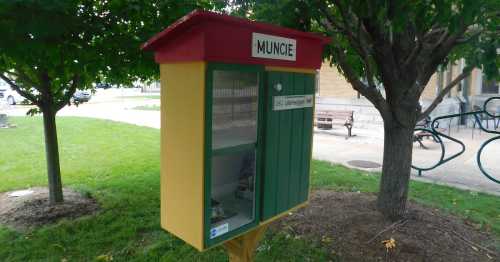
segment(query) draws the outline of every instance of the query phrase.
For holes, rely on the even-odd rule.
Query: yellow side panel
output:
[[[187,63],[160,64],[161,82],[161,226],[168,231],[200,250],[203,250],[203,193],[204,159],[204,122],[205,88],[205,62],[191,62]]]

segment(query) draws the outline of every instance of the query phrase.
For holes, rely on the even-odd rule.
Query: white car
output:
[[[0,100],[4,100],[5,101],[10,105],[14,105],[22,103],[25,99],[25,98],[20,95],[15,91],[10,88],[11,87],[5,86],[0,86]]]

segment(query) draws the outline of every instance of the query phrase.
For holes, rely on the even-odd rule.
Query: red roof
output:
[[[216,62],[222,62],[248,64],[260,64],[278,66],[286,66],[308,68],[319,68],[321,63],[321,54],[323,46],[329,42],[329,38],[317,34],[309,33],[250,20],[206,11],[195,10],[180,19],[150,39],[142,45],[142,50],[155,51],[155,59],[158,63],[182,61],[191,61],[202,60]],[[297,41],[296,61],[285,61],[277,59],[251,57],[251,49],[252,33],[258,33],[293,39]]]

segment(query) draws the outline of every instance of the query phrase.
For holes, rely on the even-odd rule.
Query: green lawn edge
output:
[[[137,106],[132,108],[133,110],[137,110],[154,111],[160,111],[160,105],[145,105],[141,106]]]
[[[204,253],[199,253],[175,237],[159,228],[159,130],[111,121],[72,117],[59,117],[57,121],[58,126],[63,184],[95,197],[103,209],[98,215],[71,221],[65,220],[57,224],[23,233],[22,234],[0,226],[0,259],[7,261],[31,261],[35,260],[54,261],[82,261],[105,260],[112,257],[114,261],[228,261],[223,248],[217,248]],[[46,185],[45,162],[41,117],[10,117],[10,121],[18,127],[11,129],[0,129],[0,139],[4,146],[0,147],[0,192],[29,187]],[[499,198],[491,195],[466,191],[439,185],[413,181],[411,185],[410,199],[471,220],[500,236],[500,213]],[[318,261],[324,261],[335,258],[319,244],[278,233],[266,235],[257,252],[256,261]],[[377,192],[380,174],[367,173],[328,163],[313,160],[311,182],[314,189],[330,189],[340,191]]]

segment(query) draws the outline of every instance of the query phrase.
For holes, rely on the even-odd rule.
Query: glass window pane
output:
[[[213,73],[213,88],[212,121],[212,148],[216,149],[244,144],[255,143],[257,138],[257,117],[259,76],[257,72],[225,71],[216,69]]]
[[[489,80],[491,81],[485,80],[483,80],[482,89],[482,93],[485,94],[499,94],[499,87],[498,83],[494,80]]]
[[[255,153],[255,149],[235,153],[217,156],[213,156],[212,161],[211,210],[211,223],[210,238],[212,239],[254,221],[255,207],[255,176],[256,172]]]

